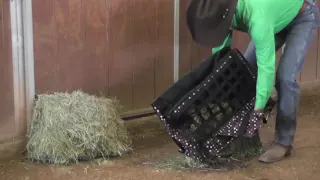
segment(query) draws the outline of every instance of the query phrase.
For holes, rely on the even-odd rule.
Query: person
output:
[[[315,36],[316,31],[319,26],[319,11],[313,0],[192,0],[187,11],[187,23],[191,36],[196,43],[203,46],[212,47],[212,54],[224,48],[231,45],[233,30],[236,30],[248,33],[252,37],[244,56],[251,65],[257,67],[257,79],[255,103],[255,107],[250,120],[251,128],[259,125],[263,115],[263,111],[268,100],[271,96],[274,86],[278,94],[276,122],[274,140],[270,148],[260,156],[258,160],[265,163],[271,163],[279,161],[291,154],[297,123],[297,114],[300,96],[299,92],[300,90],[296,78],[301,71],[305,56]],[[276,51],[282,47],[284,47],[282,55],[279,62],[277,73],[275,69]],[[251,131],[259,129],[259,126]]]

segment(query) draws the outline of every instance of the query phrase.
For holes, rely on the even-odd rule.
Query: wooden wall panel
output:
[[[82,0],[55,0],[54,3],[55,11],[57,48],[56,65],[56,70],[58,82],[57,90],[65,91],[64,90],[85,88],[83,85],[86,74],[90,73],[87,68],[87,63],[91,63],[89,59],[84,59],[84,40],[83,42],[84,31],[83,20],[81,16],[83,11],[82,7]]]
[[[134,21],[134,16],[133,1],[125,0],[119,0],[117,1],[107,1],[107,7],[108,5],[107,14],[107,30],[106,30],[108,39],[107,43],[108,45],[108,49],[110,50],[108,54],[109,66],[103,68],[109,68],[109,96],[116,96],[127,109],[132,109],[133,91],[133,75],[134,45],[133,33]]]
[[[243,54],[244,54],[251,39],[249,35],[246,33],[245,33],[238,31],[234,31],[232,42],[232,47],[239,49]]]
[[[234,34],[232,45],[235,48],[237,48],[244,54],[246,50],[251,39],[249,35],[247,33],[239,32],[240,31],[235,31]],[[277,65],[279,62],[279,60],[282,53],[281,49],[280,48],[277,52],[276,57],[277,58],[276,61]]]
[[[125,107],[125,111],[150,107],[150,103],[173,82],[173,0],[139,0],[135,1],[127,0],[98,0],[94,2],[82,0],[33,0],[35,59],[36,93],[63,91],[69,91],[80,89],[91,94],[99,94],[117,97]]]
[[[88,93],[115,96],[120,100],[127,110],[138,109],[148,107],[154,98],[162,93],[173,81],[173,21],[174,1],[170,0],[119,0],[115,1],[107,0],[98,0],[93,3],[83,0],[33,0],[35,66],[36,88],[37,93],[61,91],[71,91],[77,89],[81,89]],[[180,76],[197,66],[203,59],[211,54],[211,49],[201,47],[193,42],[187,27],[185,13],[190,0],[180,1]],[[247,35],[237,32],[234,39],[233,45],[244,52],[250,39]],[[316,61],[308,60],[301,77],[303,81],[310,79],[307,73],[311,73],[310,67],[320,66]],[[308,59],[316,58],[312,50],[308,55]],[[277,54],[278,59],[281,54],[280,50]],[[314,72],[311,79],[315,79]],[[313,45],[313,49],[318,48]],[[320,79],[319,75],[315,76]]]
[[[186,11],[188,6],[190,2],[190,0],[182,0],[184,1],[180,1],[180,54],[179,52],[180,60],[180,67],[179,71],[181,77],[182,76],[193,68],[195,67],[202,61],[211,54],[211,49],[209,48],[205,48],[198,45],[193,41],[187,26],[186,21]]]
[[[159,25],[157,27],[157,38],[155,43],[158,47],[156,48],[155,65],[155,95],[156,97],[163,93],[169,86],[169,85],[173,84],[173,58],[174,50],[173,46],[174,42],[174,36],[173,32],[174,28],[174,0],[157,0],[157,12],[156,21]]]
[[[155,85],[155,63],[157,46],[157,29],[151,28],[152,27],[157,27],[157,2],[153,0],[149,1],[133,1],[132,3],[134,12],[133,13],[134,18],[133,35],[135,44],[134,45],[134,51],[137,55],[133,56],[133,92],[132,96],[133,100],[133,107],[138,108],[145,108],[145,105],[149,103],[154,99]],[[143,92],[144,97],[138,96]]]
[[[13,81],[12,52],[11,35],[10,12],[10,1],[6,0],[1,0],[0,3],[0,60],[1,58],[0,65],[0,73],[1,71],[0,80],[1,87],[0,90],[0,100],[1,98],[0,107],[0,141],[5,139],[10,138],[16,135],[15,127],[14,114],[14,102]]]
[[[92,1],[82,1],[83,5],[83,11],[82,15],[83,19],[83,51],[82,49],[84,64],[85,68],[83,74],[86,74],[82,77],[82,81],[86,84],[81,85],[83,90],[95,94],[108,94],[108,85],[109,81],[108,77],[109,67],[109,60],[108,55],[110,51],[108,47],[107,33],[106,28],[107,16],[106,14],[108,6],[107,5],[107,1],[96,1],[96,3],[92,3]]]
[[[35,68],[35,72],[36,92],[40,92],[57,91],[57,73],[56,69],[57,53],[57,36],[55,18],[54,1],[50,0],[34,0],[33,3],[33,8],[38,8],[33,11],[33,19],[34,23],[33,27],[34,33],[34,40]]]

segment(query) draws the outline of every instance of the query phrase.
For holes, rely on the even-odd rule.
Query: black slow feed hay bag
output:
[[[196,68],[187,74],[172,86],[152,103],[152,106],[174,141],[180,147],[179,151],[187,156],[208,164],[212,164],[224,154],[227,147],[238,139],[242,138],[248,124],[250,114],[254,107],[256,88],[256,69],[249,65],[239,50],[235,49],[226,48],[207,58]],[[266,107],[269,113],[275,103],[271,98]],[[261,142],[259,136],[257,141]]]

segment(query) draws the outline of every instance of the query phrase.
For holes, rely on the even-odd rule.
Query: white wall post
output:
[[[34,52],[33,31],[33,23],[32,4],[32,0],[23,0],[23,28],[24,50],[24,60],[25,64],[24,69],[25,79],[26,109],[27,107],[26,112],[28,126],[32,118],[32,112],[35,95],[35,82],[34,61]]]
[[[179,70],[180,62],[179,58],[180,48],[180,11],[180,0],[174,0],[174,57],[173,61],[174,60],[173,64],[174,82],[177,82],[179,79]]]
[[[32,106],[35,93],[34,74],[34,66],[33,43],[33,31],[32,8],[32,0],[10,0],[11,31],[12,33],[12,52],[13,74],[13,80],[15,115],[15,119],[16,131],[21,132],[25,132],[27,124],[28,125],[25,121],[30,122],[31,118]]]

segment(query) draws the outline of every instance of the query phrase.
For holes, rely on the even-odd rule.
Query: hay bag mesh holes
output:
[[[81,160],[92,160],[98,158],[104,158],[114,156],[120,156],[131,150],[131,141],[125,128],[123,121],[119,116],[120,106],[117,100],[98,97],[86,94],[80,91],[75,91],[70,94],[66,93],[43,94],[39,95],[34,107],[33,113],[33,117],[29,131],[27,135],[28,139],[27,148],[27,159],[43,163],[65,164],[77,162]]]
[[[256,90],[256,69],[250,66],[239,50],[227,48],[209,57],[198,66],[179,80],[153,102],[152,106],[157,114],[161,122],[163,122],[169,134],[177,145],[181,153],[194,160],[215,167],[232,165],[231,161],[235,157],[246,160],[261,153],[262,145],[258,134],[252,138],[244,138],[243,135],[249,121],[250,113],[253,109],[254,105]],[[270,99],[265,110],[272,109],[274,102]]]

